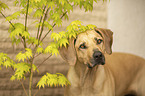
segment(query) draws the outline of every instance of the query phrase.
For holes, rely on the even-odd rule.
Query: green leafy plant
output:
[[[68,39],[72,38],[76,38],[76,35],[82,32],[87,30],[92,29],[97,26],[91,25],[91,24],[86,26],[82,25],[82,22],[77,20],[72,22],[66,29],[66,31],[64,31],[57,33],[53,32],[53,28],[56,26],[61,26],[62,24],[62,19],[63,17],[68,20],[69,19],[68,14],[73,11],[74,6],[78,6],[85,9],[85,11],[92,11],[93,9],[93,5],[94,1],[97,2],[97,0],[15,0],[14,2],[15,6],[19,6],[22,8],[18,11],[17,11],[10,16],[6,16],[3,14],[3,10],[8,9],[10,8],[4,3],[3,4],[0,0],[0,12],[3,17],[10,23],[10,26],[8,31],[10,35],[9,36],[12,42],[12,44],[23,44],[23,50],[19,52],[16,56],[14,60],[8,57],[8,55],[4,53],[0,53],[0,65],[7,68],[10,67],[14,72],[14,73],[11,78],[11,80],[16,80],[20,81],[22,85],[25,92],[26,96],[32,96],[32,87],[33,82],[32,80],[34,71],[35,72],[39,72],[39,67],[48,59],[53,55],[58,55],[59,53],[58,49],[63,46],[65,46],[66,47],[69,43]],[[40,80],[37,85],[39,88],[47,86],[53,87],[54,86],[66,86],[70,84],[70,83],[63,74],[59,73],[54,74],[46,73]],[[36,37],[31,36],[28,27],[28,17],[29,17],[32,16],[36,19],[35,23],[36,29],[37,27]],[[37,66],[34,63],[35,58],[41,54],[49,54],[49,55],[42,63]],[[22,81],[20,80],[25,80],[26,73],[27,74],[29,74],[29,92],[26,92],[25,88]],[[50,37],[53,41],[49,43],[47,47],[43,47],[43,41],[49,33],[50,34],[52,35]],[[18,18],[23,15],[25,16],[24,24],[19,22],[13,23],[12,24],[13,20]],[[44,32],[44,28],[47,28],[48,32]]]

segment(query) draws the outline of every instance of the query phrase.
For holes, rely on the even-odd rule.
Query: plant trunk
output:
[[[29,96],[32,96],[32,87],[33,81],[32,83],[33,77],[32,67],[30,71],[30,72],[29,85]]]

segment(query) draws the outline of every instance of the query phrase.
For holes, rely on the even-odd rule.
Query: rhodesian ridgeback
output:
[[[88,30],[85,32],[80,33],[75,39],[70,39],[69,42],[69,46],[60,48],[60,54],[64,60],[68,62],[70,66],[67,77],[71,84],[65,88],[64,96],[145,96],[145,60],[142,58],[134,55],[123,53],[112,53],[112,48],[111,50],[112,42],[112,37],[113,33],[111,30],[107,29],[96,28],[93,30]]]

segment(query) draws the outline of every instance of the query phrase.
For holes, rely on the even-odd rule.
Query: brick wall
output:
[[[70,23],[71,22],[75,20],[79,20],[83,22],[84,25],[91,24],[93,24],[97,26],[97,27],[101,27],[105,28],[107,25],[107,10],[106,3],[101,2],[103,1],[98,1],[98,3],[95,3],[94,6],[94,10],[91,12],[86,12],[85,14],[84,10],[80,10],[80,9],[76,7],[73,12],[69,15],[69,21],[63,20],[63,23],[61,27],[57,27],[53,30],[56,32],[62,31],[66,29],[66,25],[67,27]],[[34,88],[33,92],[39,91],[38,92],[36,96],[63,96],[63,88],[58,87],[56,88],[51,88],[47,87],[38,91],[38,88],[35,87],[37,83],[40,79],[42,75],[43,75],[47,72],[53,73],[57,73],[59,72],[64,74],[65,76],[67,73],[67,71],[69,66],[64,62],[60,56],[57,57],[53,56],[48,60],[40,67],[39,68],[39,73],[34,73],[33,84],[34,85],[33,88]],[[21,82],[17,81],[10,81],[10,78],[13,73],[11,69],[8,69],[2,68],[2,70],[0,70],[0,96],[26,96],[21,85]],[[9,23],[5,21],[1,14],[0,17],[0,52],[3,52],[9,54],[10,57],[14,59],[17,53],[22,50],[23,46],[21,45],[18,46],[20,47],[12,46],[11,41],[9,38],[8,27],[9,29]],[[5,11],[2,12],[7,16],[13,13],[20,8],[13,5],[13,1],[15,0],[0,0],[5,3],[9,6],[10,9]],[[35,36],[36,29],[38,29],[33,26],[33,21],[35,21],[36,20],[32,18],[34,17],[29,17],[29,21],[28,23],[29,29],[29,33],[30,31],[32,36],[33,35]],[[33,63],[37,64],[40,64],[48,55],[48,54],[44,55],[42,55]],[[24,86],[26,87],[26,91],[28,91],[28,78],[29,80],[28,76],[24,82]],[[44,41],[44,45],[47,45],[50,40],[49,36],[47,36],[47,37]],[[19,22],[23,23],[24,17],[20,16],[18,19]],[[46,29],[43,31],[47,32],[48,30]],[[15,21],[16,20],[12,21],[15,22]]]

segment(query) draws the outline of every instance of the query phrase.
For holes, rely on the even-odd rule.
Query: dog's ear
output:
[[[59,52],[62,58],[66,61],[71,65],[75,65],[76,61],[76,53],[74,45],[74,39],[70,39],[69,42],[69,43],[66,47],[62,46],[63,47],[59,48]]]
[[[104,43],[106,52],[109,54],[113,53],[112,52],[112,47],[111,49],[112,46],[113,38],[112,34],[113,36],[113,32],[111,30],[107,29],[99,28],[95,28],[95,31],[99,34],[104,38]]]

